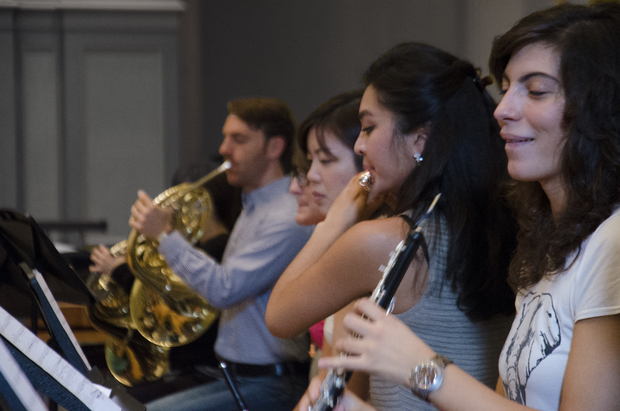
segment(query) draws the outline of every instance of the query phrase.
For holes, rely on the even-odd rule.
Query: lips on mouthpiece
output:
[[[535,139],[525,138],[523,139],[509,139],[505,141],[508,143],[519,143],[532,141]]]

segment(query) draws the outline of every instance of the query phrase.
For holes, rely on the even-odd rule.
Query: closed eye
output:
[[[363,128],[361,131],[366,134],[369,134],[374,128],[374,126],[368,126],[370,127]]]
[[[529,94],[534,97],[539,97],[544,95],[548,93],[544,91],[529,91]]]

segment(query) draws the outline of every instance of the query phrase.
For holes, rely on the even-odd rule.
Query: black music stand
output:
[[[95,302],[85,284],[69,266],[39,226],[32,218],[16,212],[7,210],[0,210],[0,236],[2,243],[0,249],[0,297],[6,310],[16,316],[25,316],[29,315],[33,299],[28,283],[24,281],[22,272],[18,267],[19,262],[25,262],[28,266],[41,272],[54,296],[59,301],[83,305],[89,305]]]
[[[90,306],[94,303],[94,299],[85,284],[70,267],[32,217],[28,217],[14,211],[0,210],[0,296],[3,308],[13,316],[23,316],[30,310],[37,312],[33,308],[38,305],[50,333],[69,363],[92,382],[112,389],[110,397],[125,410],[145,410],[144,406],[129,396],[116,380],[104,380],[96,368],[91,368],[67,326],[63,326],[64,318],[58,310],[54,310],[55,300]],[[90,410],[58,381],[9,342],[7,346],[36,389],[67,409],[76,410]],[[31,313],[32,325],[36,336],[37,316]]]

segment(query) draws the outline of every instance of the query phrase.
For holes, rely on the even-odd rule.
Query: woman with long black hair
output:
[[[342,309],[354,300],[370,294],[380,280],[379,266],[387,264],[390,253],[409,231],[408,219],[417,220],[439,192],[441,197],[432,216],[423,226],[429,253],[429,261],[420,251],[409,268],[396,294],[394,313],[437,350],[449,352],[459,364],[488,386],[494,386],[497,380],[497,358],[511,321],[513,295],[506,282],[508,264],[514,241],[512,214],[502,201],[501,188],[507,179],[506,164],[497,124],[492,115],[495,106],[472,65],[436,48],[424,44],[408,43],[396,46],[374,62],[363,78],[366,86],[359,110],[362,129],[354,149],[362,156],[364,169],[370,173],[373,183],[369,193],[354,178],[330,208],[325,220],[318,224],[310,240],[287,269],[274,288],[266,312],[267,325],[274,335],[285,338],[298,334],[314,323]],[[406,390],[380,378],[370,378],[370,394],[373,404],[384,409],[433,409]],[[365,221],[382,204],[389,209],[384,217]]]

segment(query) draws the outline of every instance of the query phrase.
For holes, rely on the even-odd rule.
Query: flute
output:
[[[383,277],[373,292],[370,299],[381,307],[387,310],[388,314],[392,311],[394,304],[394,295],[415,255],[419,247],[425,244],[420,223],[430,215],[440,197],[439,193],[434,199],[426,213],[420,219],[410,231],[406,239],[400,242],[394,251],[390,253],[390,258],[387,267],[383,268]],[[352,375],[351,371],[330,368],[326,377],[321,386],[319,398],[314,406],[309,406],[308,411],[331,411],[338,403],[344,391],[346,384]]]

